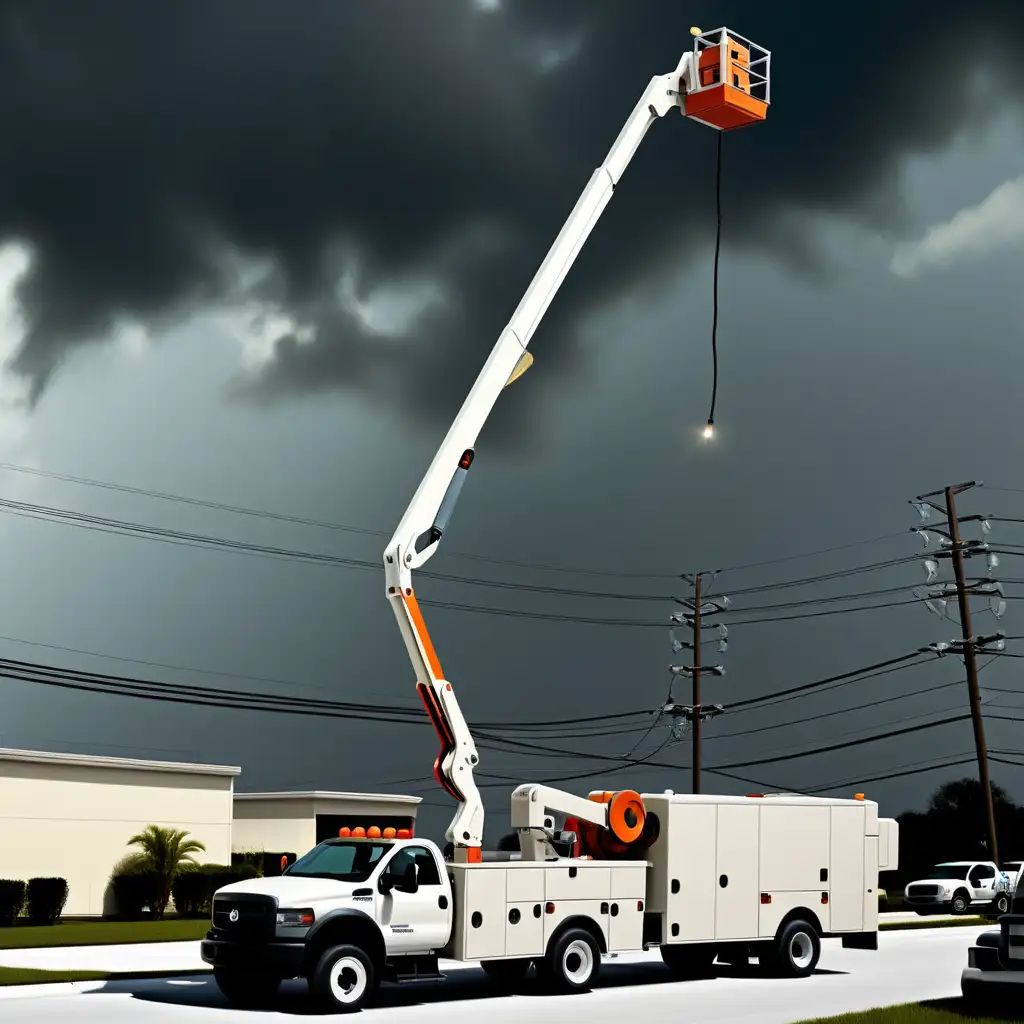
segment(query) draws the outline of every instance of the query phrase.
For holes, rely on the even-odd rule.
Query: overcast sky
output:
[[[426,608],[441,660],[471,720],[552,719],[658,707],[667,690],[672,581],[509,567],[460,555],[657,576],[747,564],[887,536],[827,555],[723,572],[714,585],[723,594],[920,553],[911,496],[969,478],[990,486],[963,496],[961,512],[1023,518],[1024,479],[1019,385],[1024,373],[1024,94],[1015,55],[1024,27],[1019,3],[959,5],[930,2],[916,19],[879,4],[859,5],[855,24],[799,5],[414,0],[307,4],[183,2],[168,8],[98,0],[88,5],[0,1],[0,102],[6,134],[0,177],[0,458],[3,462],[378,531],[360,534],[262,519],[0,469],[0,497],[144,524],[376,562],[461,401],[554,236],[652,75],[671,70],[690,41],[688,26],[727,24],[772,50],[772,103],[767,123],[724,137],[718,438],[700,441],[709,399],[715,136],[673,115],[654,125],[532,344],[537,364],[504,397],[485,431],[454,522],[430,568],[459,576],[664,597],[649,601],[551,595],[421,579],[422,599],[659,625],[604,625]],[[383,573],[174,546],[8,514],[1,517],[0,656],[158,680],[418,707],[411,670],[384,592]],[[424,821],[439,833],[448,821],[447,797],[428,783],[437,744],[430,728],[173,706],[2,681],[0,745],[241,764],[240,789],[390,787],[425,795]],[[967,711],[961,665],[950,659],[715,721],[707,728],[707,767],[798,751]],[[916,605],[731,627],[725,678],[705,680],[703,698],[728,703],[869,665],[959,632]],[[969,721],[836,752],[736,771],[784,788],[853,780],[972,750]],[[914,562],[812,585],[735,596],[731,618],[775,618],[844,607],[841,603],[744,614],[742,609],[906,586],[905,592],[850,603],[902,601],[926,576]],[[667,744],[656,758],[680,768],[613,770],[566,787],[688,788],[689,744]],[[888,815],[922,804],[938,783],[970,771],[969,765],[836,790],[866,789]],[[481,769],[531,780],[600,767],[600,763],[482,750]],[[1024,719],[1016,664],[1009,658],[984,670],[985,699]],[[561,748],[624,754],[639,735],[551,740]],[[1018,723],[989,720],[990,747],[1020,750]],[[787,722],[934,686],[935,691],[802,724]],[[489,839],[506,824],[507,790],[488,788]],[[1002,623],[979,613],[976,628],[1024,635],[1013,600]],[[1024,802],[1024,772],[994,764],[993,777]],[[1024,545],[1024,525],[996,522],[989,541]],[[749,784],[706,774],[704,789],[746,792]],[[996,570],[1005,581],[1024,577],[1012,554]],[[666,739],[660,725],[636,756]]]

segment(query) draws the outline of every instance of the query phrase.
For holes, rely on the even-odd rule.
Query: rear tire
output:
[[[712,966],[716,957],[716,950],[713,946],[681,944],[660,945],[660,953],[664,963],[675,977],[681,980],[686,980],[707,977],[712,974]]]
[[[993,909],[996,914],[1000,916],[1009,913],[1010,901],[1008,894],[1000,894],[995,900],[993,904]]]
[[[524,981],[532,962],[530,959],[511,959],[505,960],[481,961],[481,966],[491,984],[496,988],[505,992],[511,992],[519,989]]]
[[[370,1002],[376,992],[379,982],[372,960],[365,951],[356,946],[345,944],[329,948],[321,956],[312,974],[310,988],[315,998],[324,1008],[333,1012],[348,1013],[358,1012]]]
[[[257,1009],[266,1007],[272,1002],[280,986],[281,979],[273,975],[244,968],[214,967],[213,973],[215,981],[222,994],[232,1006],[239,1008]]]
[[[767,960],[769,968],[774,974],[784,977],[806,977],[812,974],[816,967],[820,957],[820,941],[814,926],[802,919],[794,919],[786,924],[780,931]]]
[[[570,928],[552,942],[543,961],[537,965],[545,988],[550,992],[564,994],[589,991],[598,975],[601,962],[601,955],[597,943],[589,932],[581,928]]]

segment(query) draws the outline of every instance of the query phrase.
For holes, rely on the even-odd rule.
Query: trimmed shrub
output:
[[[201,871],[192,869],[180,872],[172,883],[172,896],[176,913],[181,917],[196,918],[207,916],[208,891],[208,879]]]
[[[257,852],[232,853],[232,866],[238,866],[242,864],[251,864],[257,868],[259,877],[276,877],[282,875],[282,859],[287,867],[293,864],[297,858],[296,853],[279,853],[261,851]]]
[[[151,916],[159,896],[160,880],[158,873],[144,870],[136,870],[115,874],[111,880],[116,917],[127,920],[139,920],[146,917],[145,909],[148,908]]]
[[[68,882],[62,878],[37,877],[29,880],[26,889],[26,900],[28,917],[32,924],[47,925],[54,925],[62,914],[69,894]]]
[[[172,892],[176,911],[180,916],[198,918],[210,916],[212,912],[212,897],[216,890],[231,883],[258,877],[258,869],[251,864],[242,863],[231,865],[205,864],[193,869],[181,871],[172,884]]]
[[[26,886],[24,881],[16,880],[0,880],[0,926],[12,926],[15,920],[20,914],[24,904]]]

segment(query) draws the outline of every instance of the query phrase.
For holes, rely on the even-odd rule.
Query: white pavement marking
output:
[[[597,992],[584,996],[543,997],[530,987],[523,996],[494,997],[481,971],[470,968],[454,969],[444,983],[384,988],[380,994],[380,1005],[363,1015],[368,1024],[476,1024],[484,1014],[490,1024],[521,1024],[525,1014],[539,1020],[584,1017],[596,1024],[641,1020],[646,1024],[781,1024],[911,1001],[957,996],[968,947],[983,928],[966,927],[882,933],[879,952],[844,950],[838,940],[825,940],[819,973],[808,979],[777,979],[758,976],[756,966],[745,972],[719,967],[715,978],[693,982],[671,982],[657,955],[637,954],[606,961]],[[227,1024],[238,1022],[287,1020],[310,1012],[304,983],[286,982],[273,1010],[266,1012],[230,1011],[209,976],[163,980],[120,981],[74,986],[83,995],[43,995],[6,1002],[0,1015],[5,1024]]]

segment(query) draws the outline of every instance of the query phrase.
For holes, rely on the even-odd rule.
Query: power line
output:
[[[382,565],[376,561],[262,544],[206,534],[150,525],[59,508],[0,498],[0,510],[16,516],[104,533],[200,548],[224,549],[237,553],[283,560],[321,564],[379,572]],[[662,603],[672,597],[666,593],[633,593],[564,587],[499,580],[424,570],[419,574],[423,578],[461,584],[550,595]],[[818,576],[743,589],[738,594],[758,593],[832,580],[916,560],[909,557],[850,568]],[[856,599],[852,596],[840,595],[823,601]],[[752,610],[770,610],[773,606],[755,606]],[[880,594],[894,592],[887,589]],[[870,591],[863,596],[874,596]]]
[[[881,669],[903,664],[913,660],[922,658],[921,652],[916,651],[866,666],[856,670],[852,670],[809,683],[783,689],[756,697],[729,703],[725,706],[727,710],[732,711],[764,702],[773,698],[787,696],[805,692],[832,683],[854,678]]]
[[[81,670],[69,670],[43,664],[0,658],[0,678],[127,697],[232,709],[319,715],[357,720],[421,724],[426,720],[420,710],[376,703],[335,701],[267,694],[177,683],[173,684]],[[506,722],[474,723],[474,727],[513,729],[518,727],[553,726],[597,721],[611,722],[647,714],[643,710],[526,723]]]
[[[41,469],[0,461],[0,469],[89,487],[147,497],[251,517],[313,527],[333,531],[386,539],[391,535],[384,531],[223,502]],[[573,574],[642,579],[678,579],[678,574],[635,571],[618,571],[523,560],[504,559],[447,549],[442,555],[499,565]],[[801,552],[766,560],[734,565],[718,570],[722,572],[734,572],[807,558],[868,545],[905,536],[900,532],[873,537],[824,548]]]
[[[958,685],[955,681],[935,687],[928,687],[879,699],[874,701],[808,716],[803,718],[790,719],[767,728],[774,729],[784,728],[821,720],[841,714],[877,707],[889,703],[920,695],[932,693]],[[709,740],[720,740],[759,733],[766,731],[766,727],[757,727],[743,730],[724,733],[715,733],[705,738]]]

